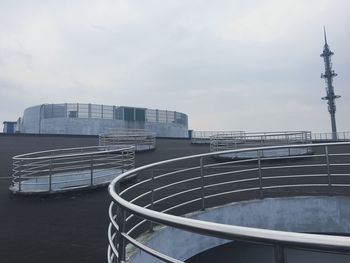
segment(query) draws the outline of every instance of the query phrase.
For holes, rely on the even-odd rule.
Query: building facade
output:
[[[132,107],[74,103],[65,103],[61,104],[44,104],[30,107],[25,110],[18,130],[23,133],[54,134],[96,135],[103,133],[107,133],[112,129],[144,129],[152,131],[156,133],[158,137],[177,137],[181,138],[188,137],[188,118],[186,114],[179,112],[173,111]]]

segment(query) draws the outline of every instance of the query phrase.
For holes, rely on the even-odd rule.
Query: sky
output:
[[[87,103],[167,109],[186,113],[189,118],[189,128],[194,130],[259,131],[310,130],[314,132],[329,132],[331,128],[326,101],[320,100],[325,94],[325,82],[319,77],[325,68],[320,54],[323,48],[323,26],[326,25],[328,44],[335,54],[332,58],[333,68],[338,75],[334,80],[335,92],[343,97],[336,101],[338,131],[350,131],[349,115],[350,111],[350,20],[349,16],[350,0],[252,0],[248,1],[226,0],[209,1],[205,0],[72,0],[30,0],[0,0],[0,121],[15,121],[27,107],[45,103]]]

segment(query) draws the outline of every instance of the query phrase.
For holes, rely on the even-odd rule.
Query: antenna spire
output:
[[[332,68],[331,57],[334,54],[330,49],[327,43],[326,33],[325,26],[324,29],[324,35],[325,43],[321,57],[323,57],[324,61],[325,68],[325,72],[321,74],[321,78],[325,79],[326,85],[326,96],[321,99],[328,101],[327,102],[328,106],[328,110],[331,116],[332,136],[332,140],[337,140],[337,133],[335,115],[336,110],[335,99],[340,98],[340,96],[335,94],[334,89],[333,82],[333,78],[337,76],[337,75]]]

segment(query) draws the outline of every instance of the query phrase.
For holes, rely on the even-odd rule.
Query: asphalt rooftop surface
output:
[[[9,190],[13,156],[20,154],[43,150],[72,147],[93,146],[98,144],[98,138],[90,136],[59,136],[37,135],[10,135],[0,134],[0,263],[14,262],[29,263],[48,263],[107,262],[106,252],[108,243],[107,238],[107,230],[109,222],[108,215],[108,207],[111,201],[106,187],[90,190],[51,195],[29,196],[12,195]],[[149,152],[136,153],[136,167],[162,160],[210,151],[208,145],[191,145],[189,140],[181,139],[157,139],[157,146],[156,150]]]

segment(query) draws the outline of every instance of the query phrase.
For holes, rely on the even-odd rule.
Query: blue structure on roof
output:
[[[5,133],[12,134],[16,132],[17,122],[9,121],[4,121],[3,124],[3,133]]]

